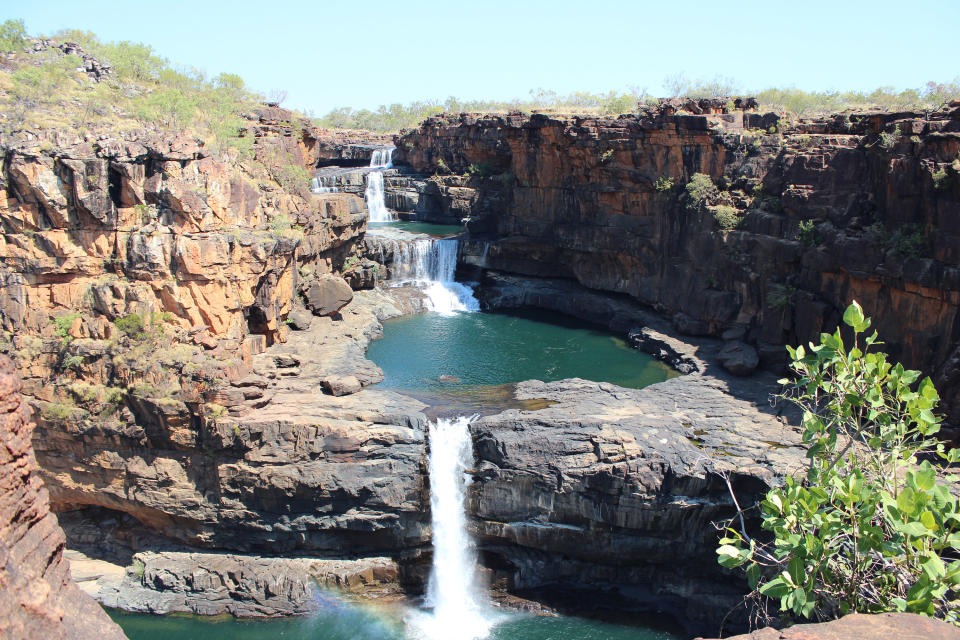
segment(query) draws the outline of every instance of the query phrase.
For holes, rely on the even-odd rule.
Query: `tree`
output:
[[[941,422],[934,413],[939,397],[929,377],[919,381],[920,373],[889,363],[885,353],[870,350],[879,344],[876,332],[863,339],[871,321],[854,301],[842,317],[853,332],[852,346],[847,350],[839,328],[832,334],[821,334],[820,344],[788,349],[796,379],[779,381],[787,386],[782,397],[802,409],[803,441],[808,444],[809,467],[805,479],[787,478],[784,486],[770,490],[759,506],[763,529],[772,534],[772,541],[763,542],[749,536],[740,513],[739,528],[729,527],[717,550],[720,565],[744,568],[754,596],[779,601],[780,610],[802,618],[829,619],[851,612],[907,611],[943,618],[957,624],[960,607],[957,589],[960,584],[960,516],[957,499],[937,477],[938,469],[930,460],[958,461],[958,451],[945,449],[935,438]]]
[[[23,20],[14,20],[10,19],[3,22],[0,26],[0,53],[11,53],[23,49],[27,43],[27,36]]]

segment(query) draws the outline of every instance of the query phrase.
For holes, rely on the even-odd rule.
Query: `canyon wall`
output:
[[[895,359],[930,373],[946,401],[943,407],[955,425],[960,417],[960,358],[957,308],[960,291],[960,104],[940,113],[854,113],[788,124],[775,115],[734,109],[727,113],[683,113],[670,103],[618,118],[462,114],[437,116],[396,138],[395,164],[431,183],[432,215],[466,220],[472,239],[466,245],[465,261],[492,271],[573,279],[589,288],[626,295],[667,316],[682,334],[719,336],[731,330],[756,348],[762,364],[777,369],[785,359],[783,344],[798,344],[835,327],[851,298],[860,301]],[[692,195],[686,187],[698,172],[712,179]]]
[[[362,357],[366,341],[379,331],[379,318],[400,312],[375,302],[348,305],[354,294],[341,276],[356,280],[359,247],[367,222],[362,199],[348,193],[311,194],[307,188],[313,166],[331,157],[366,163],[379,138],[357,134],[335,137],[276,107],[262,107],[245,133],[253,138],[252,153],[212,148],[193,138],[137,131],[93,138],[62,131],[41,131],[4,139],[0,207],[0,350],[13,355],[23,378],[23,391],[37,410],[36,451],[56,510],[96,508],[129,514],[155,534],[200,546],[280,552],[296,548],[330,552],[404,548],[424,543],[419,471],[423,445],[421,403],[372,394],[368,401],[337,397],[383,379],[378,369]]]
[[[0,635],[6,638],[84,639],[120,640],[126,637],[94,600],[82,592],[71,580],[69,566],[63,555],[65,537],[49,509],[47,492],[41,481],[31,445],[33,426],[29,418],[30,410],[20,397],[20,384],[11,362],[6,357],[0,356],[0,488],[0,584],[3,588],[0,597]]]

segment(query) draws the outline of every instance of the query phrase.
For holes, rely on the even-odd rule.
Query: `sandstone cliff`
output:
[[[126,637],[94,600],[80,591],[70,578],[70,568],[62,553],[65,542],[63,533],[49,509],[47,492],[40,479],[31,444],[33,425],[29,419],[29,408],[21,401],[19,381],[10,361],[0,355],[0,500],[0,635],[12,639],[41,638],[60,639],[121,639]]]
[[[612,118],[571,118],[516,114],[502,116],[467,114],[436,116],[396,139],[395,166],[407,165],[425,184],[412,208],[427,208],[436,219],[466,219],[474,242],[468,243],[466,260],[485,269],[534,276],[567,277],[593,289],[625,294],[673,319],[676,329],[688,334],[718,336],[731,330],[757,348],[763,364],[776,368],[783,360],[782,344],[797,344],[837,325],[841,311],[854,297],[865,307],[894,357],[933,376],[953,423],[960,419],[958,324],[960,241],[956,227],[960,212],[960,104],[943,113],[855,113],[789,124],[772,114],[763,115],[739,109],[729,113],[682,114],[670,103],[630,116]],[[698,172],[713,182],[695,196],[685,187]]]

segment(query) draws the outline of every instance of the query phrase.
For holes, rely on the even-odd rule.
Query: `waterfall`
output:
[[[469,424],[473,418],[461,417],[452,420],[439,419],[429,425],[429,469],[431,500],[431,516],[433,535],[433,560],[427,594],[427,604],[433,613],[419,613],[410,621],[421,637],[430,640],[472,640],[486,638],[493,622],[484,612],[482,590],[478,584],[475,553],[468,532],[465,506],[466,490],[470,480],[466,470],[473,466],[473,455]]]
[[[324,175],[322,176],[316,176],[312,179],[311,186],[311,193],[331,193],[339,191],[336,185],[336,176],[332,175]]]
[[[460,240],[456,238],[445,238],[437,240],[426,236],[409,242],[395,242],[393,246],[393,259],[391,267],[392,279],[402,282],[413,282],[422,288],[428,299],[428,304],[431,310],[444,314],[467,311],[479,311],[479,305],[470,286],[454,281]]]
[[[371,169],[367,175],[367,184],[365,192],[365,199],[369,213],[368,222],[389,222],[393,220],[391,213],[386,207],[384,196],[384,180],[383,171],[392,167],[392,155],[394,147],[373,150],[370,165]]]

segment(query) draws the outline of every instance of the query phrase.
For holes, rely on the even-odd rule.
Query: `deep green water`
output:
[[[211,619],[192,616],[136,614],[113,610],[109,611],[110,615],[123,629],[130,640],[402,640],[414,637],[406,635],[401,622],[344,604],[335,611],[321,613],[308,617],[256,620],[244,620],[225,616]],[[610,624],[593,620],[571,617],[540,617],[516,614],[508,616],[491,631],[490,640],[675,640],[680,636],[664,631],[641,627]]]
[[[420,233],[438,237],[450,236],[464,231],[464,227],[459,225],[444,225],[420,222],[394,221],[395,222],[375,223],[368,223],[369,228],[385,228],[396,229],[416,233]]]
[[[370,344],[366,355],[383,369],[385,377],[382,387],[406,391],[473,392],[479,386],[503,385],[530,379],[553,381],[574,377],[607,382],[630,388],[640,388],[678,375],[673,370],[648,355],[631,348],[619,337],[558,314],[529,311],[515,314],[493,313],[461,313],[447,316],[430,313],[409,316],[384,322],[384,337]],[[440,376],[455,376],[459,381],[439,382]]]

